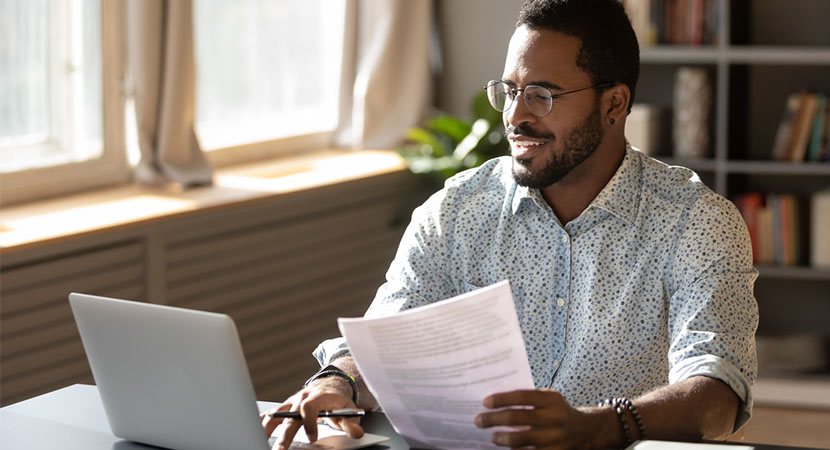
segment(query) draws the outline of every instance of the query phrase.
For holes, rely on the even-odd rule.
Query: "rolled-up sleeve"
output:
[[[736,393],[742,403],[734,427],[735,431],[750,419],[753,402],[752,387],[757,374],[757,358],[754,338],[759,319],[757,303],[753,293],[753,286],[758,274],[752,264],[751,246],[746,228],[736,209],[727,200],[708,198],[698,202],[691,211],[684,235],[678,245],[674,268],[674,279],[679,287],[671,296],[669,308],[669,383],[675,383],[694,376],[706,376],[722,380]]]
[[[349,349],[344,337],[338,337],[323,341],[317,346],[313,352],[313,355],[317,360],[320,366],[323,367],[329,364],[334,360],[349,353]]]

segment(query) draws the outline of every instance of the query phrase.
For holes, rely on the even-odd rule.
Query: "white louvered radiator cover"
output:
[[[338,335],[336,317],[362,315],[375,293],[392,258],[412,207],[423,198],[423,187],[408,174],[396,173],[275,197],[271,199],[198,213],[79,240],[0,260],[0,404],[7,405],[69,384],[93,382],[67,300],[68,293],[75,291],[231,314],[236,322],[259,400],[280,401],[295,391],[318,366],[310,353],[319,341]]]

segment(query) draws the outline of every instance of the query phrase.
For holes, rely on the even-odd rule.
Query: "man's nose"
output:
[[[518,126],[523,123],[533,123],[537,118],[534,114],[530,112],[525,101],[524,94],[523,92],[518,94],[512,103],[509,109],[505,110],[503,114],[505,125]]]

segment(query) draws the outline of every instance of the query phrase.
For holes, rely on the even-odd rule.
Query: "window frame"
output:
[[[357,51],[357,5],[355,0],[343,0],[343,28],[340,71],[337,107],[338,111],[337,122],[333,130],[281,137],[269,140],[252,142],[207,150],[203,149],[204,156],[215,169],[271,159],[276,157],[299,154],[310,150],[339,147],[340,134],[345,126],[351,122],[352,93],[356,70],[355,59]]]
[[[207,151],[203,149],[203,153],[210,164],[215,168],[219,168],[260,161],[276,157],[301,153],[309,150],[333,147],[335,143],[335,131],[321,131],[321,132],[282,137],[274,139],[212,149]]]
[[[5,205],[38,200],[42,198],[126,183],[130,178],[130,169],[127,158],[125,134],[124,105],[124,82],[126,53],[124,29],[126,24],[123,2],[101,0],[102,90],[102,153],[101,157],[90,160],[29,169],[0,174],[0,204]]]

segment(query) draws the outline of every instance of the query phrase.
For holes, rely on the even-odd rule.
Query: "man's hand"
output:
[[[311,442],[315,442],[317,438],[317,413],[322,410],[330,410],[356,407],[351,398],[351,394],[347,397],[343,391],[342,381],[334,377],[330,377],[317,380],[292,396],[278,407],[267,411],[261,415],[263,427],[269,437],[278,428],[276,443],[274,448],[284,450],[289,448],[299,428],[303,426],[306,434]],[[359,438],[365,433],[359,423],[359,418],[326,418],[325,421],[332,427],[346,432],[350,437]],[[269,414],[276,411],[299,411],[303,420],[271,418]]]
[[[483,406],[497,411],[480,413],[475,420],[476,425],[481,428],[504,426],[517,427],[512,431],[495,431],[492,436],[496,445],[514,448],[526,447],[547,448],[566,448],[585,447],[591,440],[592,434],[591,430],[594,419],[591,414],[572,408],[558,391],[548,389],[520,390],[494,394],[484,399]]]

